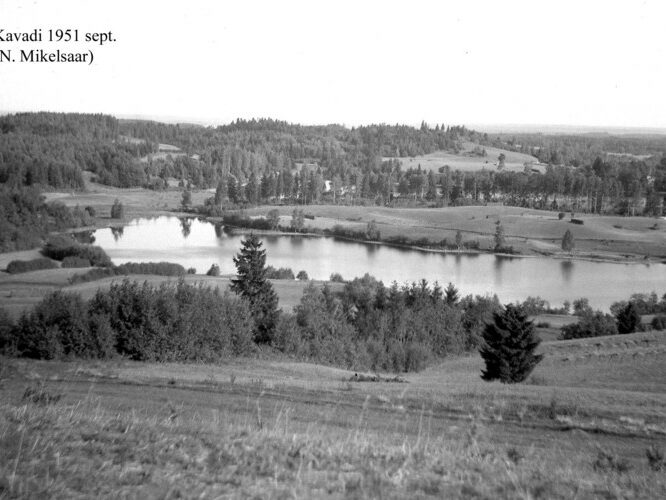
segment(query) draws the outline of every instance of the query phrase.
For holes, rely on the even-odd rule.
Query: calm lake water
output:
[[[666,264],[628,264],[573,261],[544,258],[519,258],[501,257],[490,254],[462,255],[409,250],[379,245],[344,241],[327,237],[260,235],[267,253],[267,264],[277,268],[289,266],[295,273],[304,269],[311,279],[326,279],[334,272],[339,272],[346,280],[369,273],[387,284],[417,281],[424,278],[431,282],[437,281],[444,286],[451,281],[465,294],[496,293],[502,302],[522,301],[528,296],[540,296],[559,307],[565,300],[587,297],[593,307],[607,310],[612,302],[628,298],[631,293],[656,291],[660,296],[666,292]],[[222,274],[236,274],[232,258],[238,252],[244,235],[195,219],[183,220],[173,217],[134,220],[122,229],[101,229],[94,233],[95,243],[105,249],[116,265],[126,262],[168,261],[181,264],[186,268],[195,267],[198,273],[205,273],[214,262],[220,266]]]

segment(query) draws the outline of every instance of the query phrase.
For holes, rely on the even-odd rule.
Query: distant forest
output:
[[[210,205],[235,207],[263,203],[326,203],[439,206],[500,202],[526,207],[611,213],[661,215],[666,191],[666,136],[556,135],[529,134],[489,135],[458,126],[422,124],[418,127],[385,124],[347,128],[339,125],[305,126],[267,119],[242,120],[216,127],[119,119],[104,115],[48,113],[22,113],[0,117],[0,182],[8,188],[36,186],[42,189],[85,189],[84,174],[99,183],[119,187],[144,187],[164,190],[174,183],[184,188],[217,189],[217,196],[209,201]],[[398,158],[413,157],[442,150],[456,154],[463,149],[463,141],[478,144],[480,153],[485,145],[530,154],[546,165],[545,172],[526,163],[523,171],[508,171],[494,166],[477,172],[463,172],[444,167],[437,172],[417,168],[402,169]],[[176,147],[161,149],[160,143]]]

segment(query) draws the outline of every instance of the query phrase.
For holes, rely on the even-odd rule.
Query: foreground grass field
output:
[[[38,362],[0,358],[0,497],[89,497],[174,498],[179,497],[352,498],[663,498],[666,494],[665,464],[657,452],[666,448],[666,337],[663,332],[542,344],[546,356],[526,385],[508,386],[480,381],[481,360],[475,356],[452,359],[421,373],[405,375],[404,383],[358,383],[349,371],[276,358],[234,360],[222,365],[147,364],[123,361],[95,362]]]

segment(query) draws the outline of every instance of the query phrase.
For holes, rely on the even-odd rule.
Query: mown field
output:
[[[541,344],[546,357],[525,384],[511,386],[480,381],[481,359],[477,355],[451,359],[420,373],[405,375],[402,382],[354,382],[353,372],[272,357],[235,360],[219,365],[149,364],[124,361],[90,362],[40,362],[0,358],[0,497],[249,498],[663,498],[666,494],[666,463],[658,459],[658,450],[666,451],[666,334],[660,332]]]
[[[483,170],[497,170],[499,154],[505,154],[505,170],[523,172],[525,163],[529,163],[534,168],[541,171],[545,171],[544,166],[538,164],[538,159],[531,155],[506,150],[488,146],[482,146],[469,142],[464,142],[462,151],[457,154],[445,151],[439,151],[428,154],[413,157],[393,158],[399,160],[402,168],[406,170],[411,168],[416,169],[420,165],[422,170],[438,172],[440,168],[448,165],[452,171],[457,170],[468,172]],[[486,150],[486,156],[478,156],[471,153],[476,146]]]
[[[507,244],[524,254],[571,256],[561,250],[561,240],[567,229],[574,234],[576,248],[573,257],[605,259],[635,260],[647,257],[659,260],[666,260],[666,220],[643,217],[633,217],[586,215],[576,215],[585,223],[581,225],[569,223],[570,215],[560,220],[557,212],[502,206],[482,206],[408,209],[403,208],[313,205],[304,207],[278,207],[284,225],[288,225],[293,208],[302,208],[306,214],[315,215],[315,220],[306,220],[306,226],[321,229],[331,228],[337,224],[361,231],[365,230],[368,222],[375,220],[383,237],[404,236],[412,239],[427,238],[436,243],[446,238],[449,243],[454,243],[457,230],[462,232],[464,241],[479,241],[481,249],[488,250],[494,248],[494,236],[498,220],[504,228]],[[251,215],[265,215],[272,207],[261,207],[246,211]]]

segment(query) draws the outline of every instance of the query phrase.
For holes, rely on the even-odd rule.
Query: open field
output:
[[[404,236],[414,239],[427,238],[434,242],[438,242],[445,238],[450,243],[454,243],[456,231],[460,229],[465,240],[479,241],[481,249],[489,250],[494,247],[494,236],[497,220],[504,226],[507,244],[524,254],[572,257],[561,250],[561,239],[568,228],[574,234],[576,249],[573,257],[584,258],[635,260],[648,256],[660,260],[666,260],[666,220],[643,217],[633,217],[586,215],[576,215],[585,223],[581,225],[570,224],[568,216],[559,221],[557,212],[496,205],[482,206],[411,209],[403,208],[313,205],[302,207],[304,213],[316,216],[315,220],[306,220],[306,226],[321,229],[330,228],[337,224],[357,230],[364,230],[368,222],[375,220],[383,237]],[[278,207],[284,224],[288,224],[293,207]],[[246,211],[251,215],[265,215],[272,207],[262,207]]]
[[[499,205],[437,208],[394,208],[371,206],[309,205],[296,207],[316,216],[315,220],[306,220],[306,227],[321,229],[330,228],[337,224],[356,230],[364,230],[369,221],[376,220],[383,237],[404,236],[414,239],[425,238],[437,243],[445,238],[452,244],[457,230],[461,230],[465,240],[479,241],[481,249],[488,250],[494,247],[493,237],[498,219],[504,226],[507,242],[522,254],[563,256],[570,257],[561,251],[561,239],[567,228],[573,232],[577,250],[572,257],[621,260],[666,259],[666,220],[642,217],[603,216],[578,214],[576,218],[584,220],[584,225],[570,224],[568,216],[558,221],[558,212],[527,209]],[[120,189],[89,183],[89,190],[85,192],[54,192],[44,194],[49,201],[58,200],[69,206],[94,206],[100,216],[98,227],[123,224],[109,217],[110,208],[116,198],[124,204],[127,222],[133,218],[172,214],[180,207],[182,192],[177,190],[160,192],[143,189]],[[271,208],[278,208],[282,218],[281,224],[288,226],[294,206],[264,206],[247,210],[248,215],[266,215]],[[193,204],[201,204],[213,194],[209,190],[192,191]]]
[[[29,309],[41,301],[44,296],[56,290],[78,293],[86,300],[90,299],[99,288],[106,289],[114,282],[121,282],[126,276],[118,276],[89,282],[70,285],[68,280],[73,274],[84,273],[90,268],[67,269],[60,268],[11,275],[0,271],[0,308],[4,309],[14,318],[18,317],[22,311]],[[279,307],[286,311],[290,311],[300,301],[304,288],[310,283],[323,286],[323,282],[311,281],[271,280],[279,300]],[[202,283],[218,288],[222,291],[227,290],[230,284],[231,277],[213,277],[202,275],[187,275],[183,277],[187,283]],[[146,281],[151,284],[156,285],[166,281],[176,281],[178,277],[170,277],[150,275],[128,275],[129,280],[142,282]],[[329,283],[333,290],[340,289],[343,285],[339,283]]]
[[[406,170],[411,168],[415,169],[420,165],[422,170],[438,172],[440,168],[448,165],[452,171],[457,170],[468,172],[483,170],[497,170],[498,158],[502,152],[505,156],[505,170],[523,172],[525,163],[529,163],[532,167],[541,171],[545,171],[545,166],[540,165],[537,158],[530,155],[487,146],[479,146],[470,142],[463,143],[464,150],[457,154],[445,151],[440,151],[414,157],[394,158],[399,160],[402,168]],[[484,148],[487,156],[477,156],[470,153],[476,147]]]
[[[240,359],[217,365],[152,364],[123,361],[91,362],[40,362],[0,358],[0,496],[122,496],[148,498],[202,497],[335,498],[663,498],[666,494],[666,478],[658,460],[649,463],[645,450],[666,448],[666,334],[660,332],[541,344],[546,357],[526,384],[510,386],[480,381],[481,361],[478,356],[453,358],[423,372],[404,375],[405,383],[360,383],[350,381],[353,372],[283,359]]]

